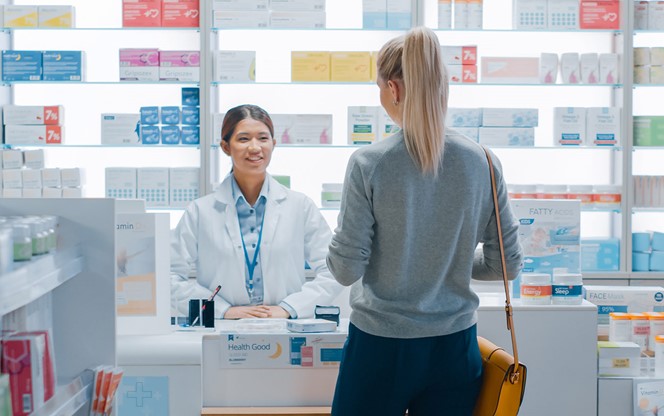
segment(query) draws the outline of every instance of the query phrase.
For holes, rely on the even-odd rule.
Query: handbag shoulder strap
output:
[[[513,383],[517,382],[520,376],[519,371],[519,366],[518,353],[513,318],[513,311],[509,291],[506,266],[505,254],[500,214],[495,175],[491,156],[486,147],[481,146],[487,158],[490,174],[492,190],[492,194],[495,212],[499,243],[503,281],[506,296],[505,307],[508,331],[510,332],[514,358],[514,371],[510,376],[510,381]]]

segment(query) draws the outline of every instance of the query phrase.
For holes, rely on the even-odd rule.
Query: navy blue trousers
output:
[[[481,386],[482,364],[477,342],[475,325],[463,331],[443,336],[408,339],[389,338],[370,335],[350,324],[348,337],[344,347],[332,407],[332,416],[404,416],[407,409],[409,416],[471,416]]]

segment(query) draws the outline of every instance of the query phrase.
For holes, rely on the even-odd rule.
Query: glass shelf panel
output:
[[[363,85],[375,87],[376,82],[330,82],[325,81],[311,82],[275,81],[245,82],[215,82],[210,83],[214,86],[240,85],[245,86],[255,85],[257,86],[266,85],[305,85],[328,86],[338,86],[349,85],[354,86]],[[607,87],[616,88],[622,88],[622,84],[526,84],[504,83],[450,83],[451,87],[459,86],[468,87],[476,86],[503,87],[540,87],[549,88],[553,87],[564,88],[577,88],[581,87],[586,88]]]
[[[200,32],[200,27],[75,27],[69,28],[47,27],[2,27],[0,30],[5,31],[149,31],[189,31],[189,32],[193,31]]]
[[[173,81],[2,81],[2,85],[35,85],[54,84],[58,85],[62,84],[71,85],[191,85],[198,86],[199,82]]]

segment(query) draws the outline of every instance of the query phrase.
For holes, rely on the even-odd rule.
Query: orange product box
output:
[[[620,0],[580,0],[580,29],[620,29]]]
[[[161,0],[123,0],[122,17],[122,23],[123,27],[157,27],[161,26],[161,19],[162,9]]]
[[[443,62],[447,65],[477,65],[477,46],[472,45],[460,46],[453,46],[441,45],[441,49]]]
[[[478,81],[477,75],[478,75],[477,69],[477,65],[446,65],[448,73],[448,78],[450,83],[477,83]]]
[[[162,16],[161,25],[164,27],[200,27],[200,13],[199,0],[161,0]]]

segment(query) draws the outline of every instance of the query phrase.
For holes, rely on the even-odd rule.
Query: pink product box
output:
[[[159,51],[159,65],[162,67],[200,67],[200,51]]]
[[[539,58],[521,57],[482,57],[481,64],[481,81],[484,83],[494,83],[535,84],[539,83]]]
[[[200,11],[199,4],[199,0],[162,0],[162,16],[161,25],[165,27],[200,27],[199,19]]]
[[[161,0],[123,0],[122,17],[123,27],[157,27],[161,26],[161,8],[162,10]]]
[[[126,67],[159,66],[160,58],[159,50],[155,48],[156,49],[120,49],[119,53],[120,67]]]

